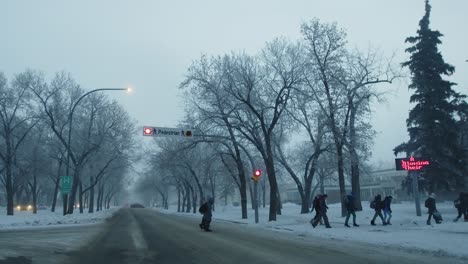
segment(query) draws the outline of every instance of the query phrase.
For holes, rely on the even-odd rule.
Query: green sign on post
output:
[[[61,179],[61,190],[62,194],[69,194],[71,190],[73,179],[73,177],[71,176],[62,176]]]

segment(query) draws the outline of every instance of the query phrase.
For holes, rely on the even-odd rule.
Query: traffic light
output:
[[[148,127],[144,127],[143,130],[143,135],[146,136],[150,136],[154,134],[154,128]]]
[[[262,170],[256,169],[254,172],[254,174],[251,179],[255,182],[259,182],[258,181],[260,177],[262,172],[260,171]]]

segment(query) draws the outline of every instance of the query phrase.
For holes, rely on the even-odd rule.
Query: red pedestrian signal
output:
[[[154,131],[154,129],[149,127],[144,127],[143,133],[145,136],[149,136],[153,135]]]
[[[256,169],[254,172],[254,174],[252,178],[252,179],[254,182],[258,182],[258,181],[260,177],[262,172],[261,171],[261,170]]]

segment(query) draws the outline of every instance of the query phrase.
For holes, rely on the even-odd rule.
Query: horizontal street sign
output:
[[[188,138],[192,138],[193,136],[193,129],[172,128],[162,127],[154,127],[147,126],[143,127],[143,136],[167,137]]]

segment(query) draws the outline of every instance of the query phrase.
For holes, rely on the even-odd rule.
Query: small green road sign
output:
[[[73,177],[71,176],[62,176],[61,179],[61,190],[62,194],[69,194],[71,190],[73,179]]]

